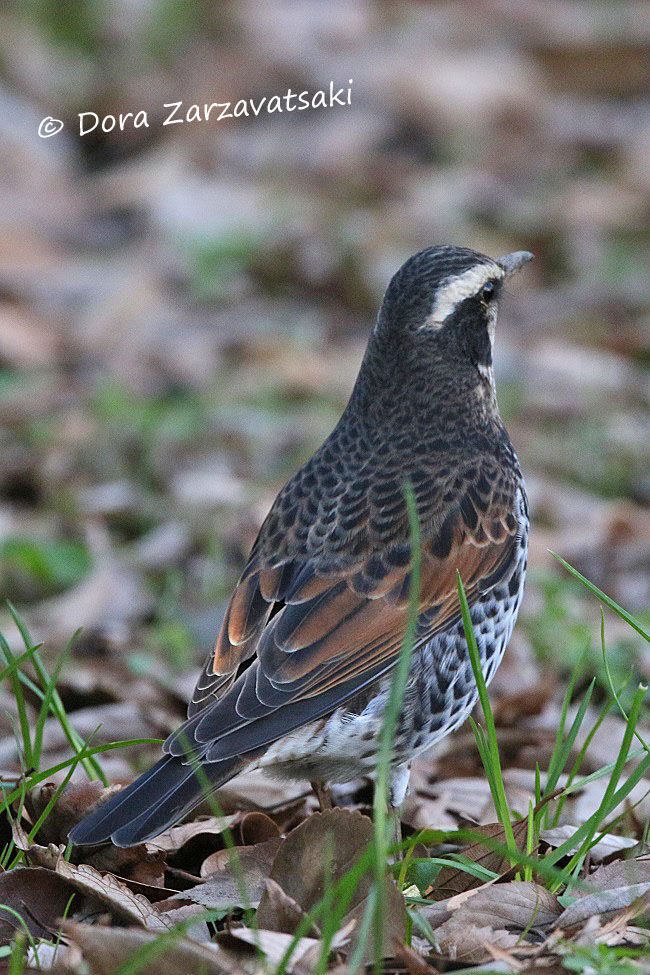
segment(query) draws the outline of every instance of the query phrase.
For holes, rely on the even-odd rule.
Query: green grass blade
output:
[[[601,710],[600,714],[587,735],[574,764],[569,772],[567,782],[562,794],[558,799],[556,810],[552,825],[557,826],[559,822],[562,810],[567,799],[571,792],[571,788],[575,779],[579,772],[592,740],[613,705],[613,700],[609,700]]]
[[[595,685],[596,679],[594,678],[589,685],[566,737],[560,745],[552,772],[548,773],[544,791],[543,798],[555,791],[561,773],[563,772],[576,739],[579,730],[582,725]]]
[[[71,652],[75,641],[80,631],[77,630],[59,656],[52,675],[48,678],[41,704],[34,735],[34,744],[33,748],[34,766],[39,768],[42,748],[43,733],[46,719],[51,709],[52,698],[63,666]]]
[[[637,619],[625,610],[610,597],[587,579],[577,570],[556,553],[549,549],[551,555],[575,578],[603,603],[622,619],[646,640],[650,643],[650,634]]]
[[[484,761],[485,770],[489,781],[498,818],[504,829],[507,847],[514,854],[518,852],[514,837],[503,779],[495,725],[481,664],[480,655],[471,619],[470,611],[463,585],[461,575],[457,571],[457,583],[463,623],[471,664],[478,690],[478,694],[486,725],[486,733],[487,765]]]
[[[567,739],[565,737],[565,731],[569,707],[572,700],[576,684],[583,668],[582,657],[573,669],[563,701],[560,719],[552,753],[547,772],[546,783],[542,798],[552,793],[565,766],[572,746],[584,716],[588,702],[593,692],[594,680],[587,692],[587,704],[583,698],[582,706],[582,716],[577,726],[575,720]],[[548,807],[545,807],[545,821],[548,817]],[[572,742],[567,750],[566,746],[569,738]]]
[[[601,606],[601,626],[600,630],[601,638],[601,648],[606,676],[609,688],[615,703],[619,711],[626,722],[628,721],[628,717],[621,703],[619,695],[614,686],[607,656],[607,652],[605,638],[605,620],[604,613]],[[646,752],[650,753],[650,748],[635,727],[634,734]]]
[[[556,849],[549,852],[544,858],[545,865],[553,865],[565,856],[569,855],[578,843],[582,843],[587,836],[593,837],[604,819],[621,803],[650,769],[650,755],[646,755],[626,780],[616,791],[605,796],[599,805],[598,809],[578,828],[575,833]]]
[[[373,805],[374,843],[374,873],[377,892],[374,930],[375,960],[375,971],[380,972],[385,908],[384,899],[385,874],[389,848],[387,833],[387,808],[389,777],[394,754],[394,741],[399,713],[406,689],[415,640],[420,598],[421,545],[419,519],[415,497],[411,483],[407,482],[404,490],[408,516],[411,552],[410,584],[407,621],[399,657],[395,667],[381,731]]]
[[[591,823],[591,827],[586,833],[577,852],[573,856],[567,868],[571,872],[577,864],[581,863],[589,848],[601,824],[610,814],[618,803],[612,804],[618,783],[629,752],[631,741],[635,731],[646,691],[645,687],[640,685],[635,695],[617,759],[598,810],[600,817]],[[646,757],[650,762],[650,754]]]
[[[92,756],[116,749],[146,744],[161,745],[163,740],[156,738],[141,738],[116,742],[112,742],[90,747],[83,745],[83,755],[76,754],[71,758],[65,760],[43,771],[35,772],[21,780],[21,785],[13,789],[9,794],[5,795],[0,803],[0,813],[5,812],[13,802],[18,799],[25,788],[30,789],[43,782],[58,772],[68,768],[72,764],[76,764],[87,755]],[[0,789],[10,784],[0,782]]]
[[[8,665],[5,669],[10,675],[12,688],[17,707],[22,745],[24,765],[26,769],[34,768],[33,751],[29,718],[20,678],[20,671],[17,660],[4,636],[0,633],[0,648]],[[27,653],[31,656],[35,650],[26,642]]]
[[[39,689],[39,696],[42,701],[46,695],[50,697],[50,711],[57,719],[70,745],[77,754],[81,754],[85,744],[82,738],[71,725],[59,694],[38,652],[38,648],[34,647],[31,659],[38,679],[41,685]],[[109,784],[98,761],[91,756],[86,755],[81,762],[85,772],[90,780],[100,780],[105,787]],[[8,608],[26,646],[32,646],[33,642],[26,625],[11,602],[7,601]],[[33,689],[37,688],[26,676],[19,672],[20,680]]]

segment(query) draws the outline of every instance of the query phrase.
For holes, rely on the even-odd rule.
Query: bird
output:
[[[130,846],[151,840],[188,814],[207,795],[245,769],[263,769],[281,778],[335,784],[376,774],[382,721],[407,624],[414,554],[407,496],[409,484],[419,523],[420,587],[412,654],[394,738],[389,788],[389,804],[398,809],[407,793],[411,761],[462,723],[478,699],[461,613],[456,578],[462,578],[486,683],[492,678],[502,658],[518,613],[526,574],[529,523],[527,497],[520,465],[499,413],[492,365],[498,304],[506,280],[534,257],[529,251],[515,251],[495,260],[467,247],[438,245],[417,252],[398,269],[387,286],[348,404],[332,432],[278,494],[265,519],[230,600],[215,644],[199,676],[185,722],[164,742],[162,758],[148,771],[96,807],[68,833],[71,843]]]

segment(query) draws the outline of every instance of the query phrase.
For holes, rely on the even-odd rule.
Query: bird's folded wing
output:
[[[197,685],[192,726],[195,741],[206,743],[237,733],[237,745],[242,751],[259,746],[336,707],[394,665],[399,653],[407,621],[411,572],[410,547],[402,541],[351,561],[347,567],[323,571],[317,559],[291,559],[277,566],[264,566],[255,551],[232,597],[216,646]],[[420,593],[417,642],[422,645],[460,617],[455,572],[460,571],[470,605],[512,571],[519,524],[513,515],[514,498],[503,494],[480,507],[466,499],[449,510],[436,529],[422,532]],[[216,749],[216,758],[229,749]]]

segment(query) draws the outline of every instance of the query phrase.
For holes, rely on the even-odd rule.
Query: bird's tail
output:
[[[98,844],[111,839],[116,846],[127,847],[150,840],[181,819],[213,791],[236,774],[242,763],[239,756],[219,762],[202,764],[198,774],[179,757],[166,756],[131,784],[100,805],[69,832],[69,840],[76,846]]]

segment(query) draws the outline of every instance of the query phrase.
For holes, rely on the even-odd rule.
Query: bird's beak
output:
[[[510,276],[530,261],[534,256],[531,252],[525,251],[517,251],[501,257],[496,261],[504,270],[506,278]]]

